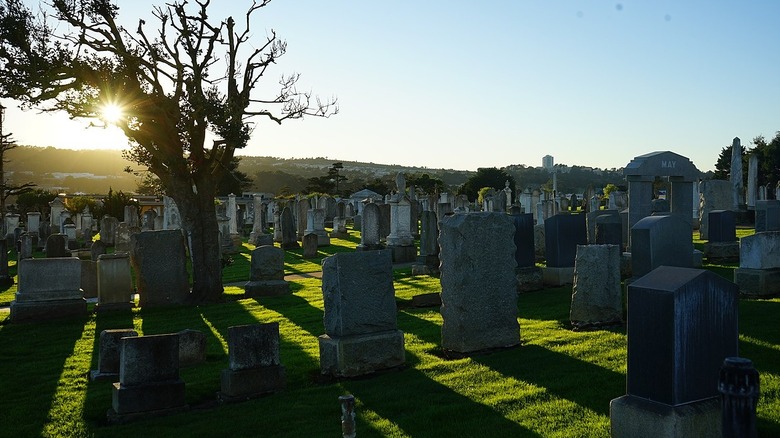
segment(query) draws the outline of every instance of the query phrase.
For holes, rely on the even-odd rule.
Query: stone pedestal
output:
[[[253,250],[251,257],[250,280],[244,286],[246,297],[263,296],[276,296],[289,294],[289,286],[288,282],[284,280],[284,250],[271,246],[262,246]]]
[[[403,365],[405,361],[404,339],[403,334],[399,329],[390,331],[338,337],[332,337],[326,334],[319,336],[319,345],[321,373],[339,377],[353,377],[371,373],[378,370],[393,368]]]
[[[387,249],[392,251],[392,259],[393,263],[405,263],[414,262],[417,257],[417,248],[413,245],[387,245]]]
[[[543,271],[540,267],[532,266],[530,267],[516,268],[515,273],[516,273],[517,287],[518,292],[528,292],[544,289],[544,276]]]
[[[771,296],[780,294],[780,268],[766,269],[737,268],[734,272],[734,282],[739,288],[742,293],[750,295],[763,296]]]
[[[574,276],[574,266],[570,267],[545,267],[543,270],[543,281],[545,285],[556,287],[574,283],[573,282]]]
[[[704,244],[704,250],[703,255],[708,259],[709,263],[731,263],[739,261],[739,251],[740,253],[739,242],[708,242]]]
[[[239,370],[223,369],[221,372],[221,390],[218,396],[220,401],[225,402],[233,402],[246,400],[266,394],[277,392],[283,390],[286,385],[285,368],[281,365],[270,366],[248,369]]]
[[[721,417],[720,400],[716,397],[678,406],[672,406],[629,395],[610,401],[611,433],[612,438],[648,438],[721,437]]]

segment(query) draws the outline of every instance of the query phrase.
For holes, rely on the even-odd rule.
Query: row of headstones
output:
[[[173,334],[140,336],[132,329],[103,330],[100,334],[98,368],[90,373],[91,380],[112,382],[112,407],[107,414],[109,422],[124,422],[145,416],[171,413],[186,409],[185,394],[185,382],[180,379],[179,372],[180,367],[193,366],[206,361],[206,337],[200,331],[188,330]],[[283,390],[286,386],[285,369],[281,363],[279,350],[280,340],[278,323],[268,323],[228,327],[228,368],[221,370],[218,400],[222,402],[240,401]]]

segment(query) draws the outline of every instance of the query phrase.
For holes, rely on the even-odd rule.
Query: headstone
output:
[[[700,183],[700,206],[699,217],[700,225],[699,229],[700,239],[705,240],[709,240],[709,213],[715,210],[728,210],[733,209],[732,205],[734,202],[735,196],[733,190],[735,189],[729,181],[719,180],[705,180]],[[741,185],[741,177],[740,179],[740,187]]]
[[[721,436],[721,412],[717,388],[719,369],[725,358],[738,355],[738,314],[739,294],[736,286],[711,271],[667,266],[661,266],[628,286],[627,395],[610,401],[611,437],[633,437]]]
[[[33,233],[38,235],[40,230],[40,224],[41,212],[28,212],[27,215],[26,229],[28,233],[32,234]]]
[[[438,276],[439,272],[439,259],[438,230],[438,223],[436,215],[434,211],[421,211],[421,220],[420,253],[417,260],[420,265],[416,268],[416,272],[423,274]]]
[[[335,216],[333,219],[333,224],[332,231],[329,236],[335,238],[345,239],[349,238],[349,234],[346,226],[347,218],[342,216]]]
[[[97,261],[99,256],[107,253],[106,244],[101,240],[97,240],[92,243],[90,249],[91,256],[91,260],[95,262]]]
[[[238,212],[236,202],[236,195],[232,193],[228,195],[227,215],[229,219],[229,234],[238,234],[238,225],[237,216]]]
[[[18,260],[26,259],[33,257],[33,242],[36,236],[32,234],[25,233],[20,236],[20,249],[18,253]]]
[[[623,319],[623,307],[620,272],[621,250],[619,245],[600,245],[578,245],[576,256],[570,315],[570,320],[573,326],[577,328],[597,327],[622,323]]]
[[[281,244],[284,239],[283,234],[282,211],[277,204],[273,204],[273,209],[272,213],[273,217],[273,241]]]
[[[619,211],[606,209],[607,210],[596,210],[590,211],[585,215],[586,219],[587,233],[587,243],[596,243],[596,237],[595,233],[596,229],[596,218],[603,215],[608,215],[613,216],[619,221]]]
[[[97,266],[97,263],[91,260],[80,260],[81,266],[81,288],[84,298],[98,298]]]
[[[281,364],[279,351],[280,339],[278,322],[228,327],[228,346],[229,368],[221,370],[221,390],[218,396],[221,401],[236,401],[249,399],[264,394],[280,391],[286,387],[285,369]]]
[[[361,221],[361,241],[356,250],[361,251],[382,249],[383,245],[380,243],[381,235],[381,212],[379,206],[373,203],[369,203],[364,206]]]
[[[751,210],[755,208],[755,204],[757,197],[758,166],[758,155],[755,153],[750,153],[748,162],[749,166],[747,183],[748,183],[746,199],[747,208]]]
[[[245,292],[245,296],[249,297],[258,296],[276,296],[289,294],[289,286],[288,282],[284,280],[284,250],[270,245],[259,247],[252,251],[251,257],[250,280],[244,286]]]
[[[740,238],[740,266],[734,272],[734,281],[738,286],[741,292],[750,295],[768,296],[780,293],[780,231],[768,231]]]
[[[304,235],[302,243],[303,249],[303,258],[308,259],[315,258],[318,256],[318,252],[319,244],[318,246],[319,237],[314,233],[309,233]]]
[[[104,216],[100,222],[100,239],[108,246],[114,246],[115,242],[116,231],[119,223],[117,219],[110,216]]]
[[[469,353],[488,349],[512,347],[520,343],[519,328],[517,318],[517,294],[514,273],[516,265],[514,239],[515,228],[509,215],[498,213],[470,213],[447,216],[440,221],[440,244],[442,300],[442,348],[456,353]]]
[[[15,228],[19,228],[20,215],[13,213],[6,213],[5,218],[5,226],[6,234],[11,234]]]
[[[163,219],[162,230],[177,230],[181,228],[181,218],[179,210],[174,200],[168,196],[163,196]]]
[[[46,250],[45,248],[47,258],[56,258],[69,257],[71,256],[70,252],[67,247],[67,235],[58,233],[56,234],[52,234],[47,238],[46,245]]]
[[[80,288],[81,276],[81,264],[79,259],[71,257],[63,258],[27,259],[19,261],[17,267],[19,285],[14,299],[10,306],[10,318],[11,322],[34,321],[40,321],[64,317],[78,317],[86,315],[87,307]]]
[[[137,206],[133,205],[126,205],[124,208],[124,221],[128,228],[137,228],[140,226],[139,221],[139,215]]]
[[[186,269],[186,258],[184,238],[180,230],[161,230],[159,231],[145,231],[131,236],[131,243],[130,260],[135,273],[137,293],[139,294],[139,306],[144,307],[150,307],[185,304],[188,300],[190,295],[188,275]]]
[[[666,216],[650,216],[638,221],[631,230],[632,249],[631,253],[632,261],[632,275],[638,279],[661,265],[691,268],[693,251],[692,232],[690,225],[677,215],[670,215]]]
[[[732,144],[732,151],[730,171],[730,182],[732,198],[732,202],[730,206],[724,206],[723,209],[730,209],[734,211],[739,211],[744,208],[745,204],[744,189],[743,181],[742,152],[743,152],[740,139],[735,137]]]
[[[544,233],[546,266],[543,272],[545,285],[559,286],[573,283],[574,268],[577,245],[587,245],[586,215],[582,214],[576,214],[564,215],[560,214],[547,219],[544,224],[545,229]]]
[[[670,205],[668,199],[653,199],[651,202],[651,213],[666,213],[670,212]]]
[[[709,242],[737,242],[736,231],[735,215],[733,211],[727,210],[714,210],[709,212]]]
[[[7,241],[4,239],[0,239],[0,286],[9,286],[14,284],[14,280],[10,273],[8,263],[8,250]]]
[[[112,408],[108,413],[109,423],[120,422],[147,414],[158,415],[162,413],[171,413],[186,409],[185,394],[185,384],[179,377],[179,336],[175,334],[144,336],[122,338],[120,342],[120,365],[119,382],[113,384],[112,393]]]
[[[379,218],[379,231],[381,240],[384,241],[390,233],[391,215],[391,209],[389,204],[376,204],[379,208],[380,213]],[[443,217],[443,215],[440,215],[437,210],[437,217]]]
[[[294,222],[291,209],[289,207],[285,207],[282,211],[281,218],[281,228],[282,236],[281,247],[284,249],[290,249],[299,248],[296,232],[294,226]]]
[[[130,249],[131,232],[128,224],[124,222],[120,222],[116,228],[115,238],[114,245],[116,252],[120,252],[127,253]]]
[[[259,247],[258,240],[267,234],[263,225],[263,209],[262,196],[258,195],[253,195],[253,211],[254,213],[252,227],[249,238],[249,243]]]
[[[610,214],[600,215],[595,218],[595,243],[601,245],[617,245],[623,250],[623,222],[619,214],[615,210],[615,214]],[[606,212],[610,210],[602,210]]]
[[[755,231],[756,233],[768,231],[780,231],[780,200],[767,200],[763,201],[756,201],[755,214]]]
[[[130,259],[127,253],[101,254],[96,262],[97,270],[97,292],[98,302],[96,306],[96,311],[119,310],[127,310],[134,306],[132,299],[133,290],[132,285],[132,278],[130,266]]]
[[[349,253],[338,253],[323,260],[322,286],[324,302],[324,316],[325,334],[319,337],[320,365],[322,374],[344,377],[353,377],[403,365],[405,361],[404,340],[403,333],[397,329],[391,253],[387,250]]]
[[[200,331],[192,329],[186,329],[177,333],[179,340],[179,365],[181,368],[194,366],[206,362],[206,345],[207,347],[206,335]]]
[[[50,222],[51,228],[59,233],[61,224],[60,221],[61,213],[65,210],[65,205],[58,195],[55,199],[49,202],[50,210]]]
[[[403,196],[390,202],[390,232],[386,238],[387,248],[391,250],[393,255],[393,261],[397,263],[411,262],[415,260],[417,255],[416,249],[411,231],[411,203],[408,197]]]
[[[514,235],[516,269],[516,276],[518,292],[525,292],[539,290],[543,288],[543,275],[542,270],[535,265],[536,254],[535,251],[535,235],[533,219],[533,215],[529,213],[522,213],[519,208],[511,207],[511,218],[515,228]]]
[[[121,339],[127,337],[135,337],[139,334],[133,329],[110,329],[106,330],[102,330],[99,337],[98,369],[90,371],[90,380],[95,381],[115,381],[119,379],[120,367],[120,351]]]
[[[148,210],[143,213],[142,220],[142,225],[141,227],[142,231],[150,231],[155,230],[155,223],[158,216],[156,210]]]
[[[76,239],[76,226],[73,224],[63,224],[64,234],[67,237],[66,244],[68,250],[73,250],[78,248],[78,242]]]

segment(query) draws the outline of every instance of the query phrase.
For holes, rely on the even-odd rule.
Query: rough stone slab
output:
[[[441,293],[431,293],[416,295],[412,297],[412,306],[417,307],[436,307],[441,306]]]
[[[679,406],[671,406],[632,396],[627,395],[611,400],[610,405],[610,426],[612,438],[671,438],[694,437],[721,437],[721,411],[719,398],[712,398]]]
[[[739,261],[740,251],[740,247],[739,242],[708,242],[704,244],[703,256],[707,258],[710,263],[730,263]]]
[[[320,365],[322,374],[340,377],[354,377],[400,366],[405,363],[404,337],[400,330],[392,330],[390,331],[343,337],[331,337],[327,335],[319,336]]]
[[[82,299],[83,295],[80,289],[81,281],[81,262],[78,258],[66,257],[59,258],[31,259],[21,260],[18,264],[18,289],[15,297],[17,302],[57,301]]]
[[[322,261],[322,287],[324,302],[324,323],[326,335],[337,337],[393,330],[397,328],[395,295],[393,283],[391,254],[389,250],[334,254]]]
[[[91,375],[92,380],[101,380],[107,377],[114,377],[118,378],[120,370],[120,352],[121,338],[128,337],[138,336],[138,333],[132,329],[110,329],[101,331],[99,338],[98,370],[93,371]]]
[[[193,366],[205,362],[206,358],[206,345],[207,347],[206,335],[200,331],[192,329],[186,329],[178,332],[179,340],[179,367],[186,367]]]
[[[140,385],[146,385],[157,382],[171,382],[179,379],[179,336],[175,334],[164,334],[135,337],[126,337],[121,339],[120,346],[120,384],[124,387]],[[124,413],[119,411],[115,408],[118,413]]]
[[[772,296],[780,294],[780,268],[776,269],[759,269],[737,268],[734,272],[734,282],[739,288],[740,292],[750,295],[763,296]]]
[[[280,339],[278,322],[269,323],[232,326],[228,328],[228,347],[229,369],[236,371],[268,366],[280,365],[279,347]]]
[[[158,231],[146,231],[131,235],[131,263],[135,271],[137,288],[139,296],[139,303],[141,307],[155,306],[178,305],[186,303],[190,296],[189,280],[186,268],[186,260],[184,238],[180,230],[162,230]]]
[[[112,403],[113,411],[118,415],[172,409],[185,407],[185,383],[181,379],[177,380],[151,383],[128,387],[124,386],[119,383],[114,383],[112,389]]]
[[[275,392],[282,391],[286,386],[285,368],[280,365],[275,365],[249,369],[239,370],[223,369],[221,373],[221,390],[218,395],[219,401],[230,402],[244,400]]]

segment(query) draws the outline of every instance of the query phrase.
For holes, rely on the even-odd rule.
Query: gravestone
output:
[[[285,207],[282,211],[280,219],[281,221],[281,232],[282,236],[281,247],[284,249],[290,249],[299,248],[296,231],[294,226],[294,222],[291,209],[289,207]]]
[[[740,266],[734,272],[734,281],[738,286],[741,292],[751,295],[767,296],[780,293],[780,231],[769,231],[740,238]]]
[[[282,211],[277,204],[273,204],[274,208],[271,214],[273,215],[273,241],[281,244],[284,240],[283,235]]]
[[[91,260],[95,262],[97,261],[99,256],[107,253],[107,247],[105,243],[101,240],[97,240],[92,243],[90,248]]]
[[[565,215],[559,214],[547,219],[544,224],[544,232],[546,267],[543,271],[545,285],[559,286],[573,283],[574,268],[577,245],[587,245],[586,215],[582,214],[573,214]]]
[[[128,224],[124,222],[120,222],[116,228],[114,246],[116,252],[120,252],[127,253],[130,249],[130,241],[132,233]]]
[[[424,274],[438,276],[439,272],[439,262],[438,227],[436,215],[434,211],[423,211],[421,214],[421,220],[420,253],[417,259],[418,264],[413,267],[413,271],[418,274]]]
[[[150,307],[186,304],[190,295],[188,275],[186,269],[186,257],[184,237],[180,230],[160,230],[158,231],[145,231],[131,236],[131,243],[130,260],[135,273],[137,294],[139,294],[139,306],[144,307]]]
[[[76,235],[76,225],[71,223],[69,224],[64,224],[63,227],[64,233],[63,233],[66,237],[66,246],[68,250],[73,250],[78,249],[78,243]]]
[[[543,274],[541,269],[535,265],[535,259],[534,226],[533,215],[529,213],[523,213],[519,207],[513,206],[510,210],[514,228],[515,260],[517,264],[515,272],[518,292],[525,292],[539,290],[543,288]]]
[[[97,263],[91,260],[80,260],[81,266],[81,287],[84,298],[98,298],[97,266]]]
[[[623,222],[619,214],[609,214],[605,215],[600,215],[595,218],[595,243],[601,245],[618,245],[622,252],[623,246]]]
[[[284,250],[273,246],[268,245],[259,247],[252,251],[251,258],[250,279],[244,286],[246,297],[263,296],[276,296],[289,294],[289,286],[288,282],[284,280]]]
[[[347,218],[343,216],[335,216],[333,219],[333,226],[331,234],[330,232],[330,237],[345,239],[349,238],[349,234],[346,227]]]
[[[757,152],[753,152],[749,154],[748,161],[747,191],[746,198],[746,203],[749,210],[755,209],[757,197],[758,166],[759,162]]]
[[[701,240],[709,240],[709,213],[716,210],[730,210],[735,211],[733,205],[735,200],[732,183],[724,180],[705,180],[700,183],[699,235]]]
[[[119,224],[119,222],[116,218],[106,215],[101,219],[100,224],[100,239],[108,246],[114,246],[115,244],[116,231]]]
[[[574,277],[570,313],[570,321],[575,328],[597,327],[623,323],[623,310],[620,269],[621,255],[620,245],[597,245],[578,245],[576,255]]]
[[[235,326],[228,327],[228,346],[229,368],[221,370],[221,390],[217,397],[222,401],[236,401],[245,400],[269,393],[277,392],[283,390],[286,385],[285,370],[280,361],[279,347],[280,339],[278,322],[271,323]]]
[[[403,263],[415,261],[417,255],[417,251],[411,231],[411,202],[408,197],[401,193],[399,197],[390,202],[390,232],[386,238],[387,248],[391,250],[393,255],[393,261],[396,263]]]
[[[148,210],[143,213],[142,220],[141,231],[151,231],[155,230],[155,222],[158,215],[155,210]]]
[[[709,241],[704,244],[704,256],[708,259],[710,263],[729,263],[739,261],[739,243],[736,236],[736,216],[734,212],[729,210],[711,210],[708,216],[709,228],[708,232],[709,236]]]
[[[361,241],[355,250],[359,251],[376,250],[384,248],[380,242],[381,236],[381,212],[379,206],[373,203],[369,203],[364,206],[361,222]]]
[[[177,333],[179,340],[179,367],[181,368],[194,366],[206,362],[206,345],[207,347],[206,335],[200,331],[192,329],[186,329]]]
[[[71,257],[58,258],[25,259],[18,262],[18,288],[14,299],[10,305],[10,322],[39,321],[67,317],[80,317],[86,315],[87,307],[80,288],[81,276],[81,264],[79,259]]]
[[[517,287],[514,272],[516,267],[514,238],[515,228],[510,216],[502,213],[486,213],[457,214],[444,217],[440,222],[440,244],[442,300],[442,349],[459,353],[468,353],[497,348],[513,347],[520,343],[519,328],[517,318]]]
[[[4,239],[0,239],[0,286],[9,286],[14,284],[14,280],[10,273],[8,263],[8,250],[7,241]]]
[[[38,235],[40,231],[40,224],[41,212],[28,212],[27,215],[26,230],[28,233]]]
[[[690,225],[678,215],[670,215],[666,216],[649,216],[637,222],[631,230],[632,251],[631,255],[632,275],[636,278],[642,277],[656,268],[663,265],[689,268],[693,266],[692,256],[693,252],[692,231]]]
[[[124,208],[124,218],[123,222],[127,225],[128,228],[137,228],[140,226],[139,221],[139,215],[137,206],[133,205],[126,205]]]
[[[743,148],[741,145],[741,141],[738,137],[734,137],[732,145],[732,151],[730,171],[730,186],[732,197],[732,205],[723,207],[723,209],[730,209],[734,211],[744,210],[746,206],[745,203],[745,198],[743,178]]]
[[[24,233],[20,236],[19,242],[20,246],[18,253],[18,260],[26,259],[33,257],[33,252],[34,248],[33,241],[37,236],[32,234]]]
[[[629,437],[686,437],[721,436],[721,413],[717,387],[720,367],[726,357],[738,356],[738,312],[739,294],[736,286],[711,271],[667,266],[661,266],[628,286],[627,343],[627,374],[626,395],[610,402],[611,436],[616,438]]]
[[[316,208],[318,209],[311,209],[307,211],[307,224],[304,236],[307,234],[315,234],[318,238],[318,246],[326,246],[330,245],[330,239],[325,229],[325,209]]]
[[[756,201],[755,214],[755,231],[756,233],[768,231],[780,231],[780,200],[764,200],[760,201]]]
[[[175,334],[144,336],[122,338],[120,342],[120,365],[119,382],[113,383],[112,394],[112,406],[107,415],[109,423],[117,423],[145,417],[179,412],[187,408],[185,397],[185,384],[179,377],[179,336]]]
[[[396,323],[396,307],[393,284],[392,255],[388,250],[348,253],[338,253],[323,260],[322,267],[322,287],[324,303],[324,318],[325,334],[319,337],[320,365],[322,374],[340,377],[353,377],[403,365],[405,361],[404,338]]]
[[[163,196],[163,217],[162,230],[177,230],[181,228],[181,216],[178,207],[173,199],[168,196]],[[154,230],[158,230],[156,226]]]
[[[67,247],[67,237],[65,234],[58,233],[49,235],[46,241],[45,253],[47,258],[55,258],[70,257],[71,254]]]
[[[308,212],[310,209],[310,205],[308,200],[305,199],[298,202],[296,207],[297,209],[297,239],[302,241],[305,234],[308,217]]]
[[[132,300],[133,291],[130,264],[130,258],[127,253],[100,254],[96,263],[97,267],[97,292],[98,302],[96,306],[96,311],[125,310],[132,308],[134,304]]]
[[[99,344],[98,369],[90,371],[90,380],[95,381],[114,381],[118,380],[120,371],[120,351],[121,339],[127,337],[137,337],[138,333],[133,329],[109,329],[107,330],[102,330],[99,336]]]
[[[389,204],[383,203],[385,204],[376,204],[379,208],[380,213],[379,218],[379,228],[380,240],[385,241],[387,236],[390,234],[391,220],[391,208]],[[437,213],[437,217],[444,217]]]
[[[319,239],[317,235],[313,233],[305,234],[302,241],[303,251],[303,258],[307,259],[316,258],[318,255],[318,243]]]
[[[605,215],[609,216],[613,216],[619,220],[619,212],[616,210],[593,210],[586,213],[587,239],[587,243],[596,243],[596,219],[601,216]]]

